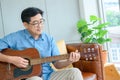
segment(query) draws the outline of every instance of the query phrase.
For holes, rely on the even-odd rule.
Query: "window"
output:
[[[120,61],[120,3],[119,5],[120,0],[103,0],[104,10],[104,12],[107,22],[110,22],[110,24],[108,28],[107,28],[109,32],[108,36],[112,38],[112,42],[110,42],[109,47],[110,48],[109,51],[109,56],[110,60],[109,58],[110,62],[112,62],[118,64]]]

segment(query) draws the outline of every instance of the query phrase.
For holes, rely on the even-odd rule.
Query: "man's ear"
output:
[[[28,27],[28,23],[27,22],[23,22],[24,27],[27,29]]]

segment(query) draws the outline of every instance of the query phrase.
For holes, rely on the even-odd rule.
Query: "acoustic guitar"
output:
[[[40,75],[42,70],[41,63],[49,62],[57,60],[61,60],[69,58],[69,54],[62,55],[50,57],[42,58],[40,58],[39,52],[34,48],[28,48],[24,50],[18,50],[6,49],[1,52],[4,53],[6,55],[15,56],[19,56],[24,58],[28,60],[29,62],[29,66],[28,64],[27,68],[24,69],[20,68],[17,67],[12,64],[3,62],[0,62],[0,80],[19,80],[24,78],[28,78],[28,77]]]

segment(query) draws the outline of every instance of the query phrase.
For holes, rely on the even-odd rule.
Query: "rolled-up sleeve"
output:
[[[0,51],[4,49],[9,48],[9,46],[6,40],[2,39],[0,39]]]
[[[52,38],[51,44],[52,43],[51,45],[52,49],[52,53],[51,51],[52,55],[53,56],[60,55],[60,53],[57,46],[56,41]]]

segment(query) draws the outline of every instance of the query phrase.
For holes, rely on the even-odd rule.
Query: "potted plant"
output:
[[[110,24],[108,22],[102,23],[100,23],[101,20],[102,19],[94,15],[91,15],[89,19],[91,21],[89,22],[85,21],[87,20],[80,19],[77,23],[77,28],[78,32],[81,36],[80,37],[80,41],[81,39],[82,43],[96,43],[102,45],[106,43],[106,42],[110,42],[111,40],[111,38],[107,38],[104,36],[106,36],[108,32],[105,28]],[[105,51],[104,49],[102,53],[105,53],[106,49]]]

